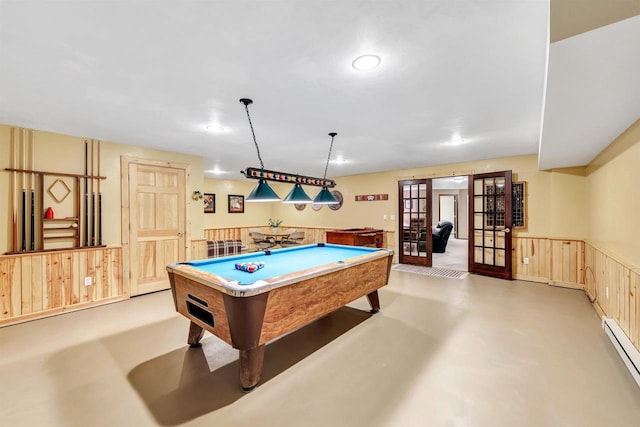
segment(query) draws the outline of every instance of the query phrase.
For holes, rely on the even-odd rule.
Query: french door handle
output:
[[[506,233],[510,233],[511,232],[510,228],[505,228],[503,231]]]

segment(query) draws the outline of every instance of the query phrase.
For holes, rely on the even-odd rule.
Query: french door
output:
[[[498,172],[474,175],[470,176],[468,189],[471,196],[469,202],[469,212],[471,232],[469,236],[469,249],[468,254],[469,272],[506,279],[512,279],[512,237],[511,233],[512,221],[512,202],[511,198],[512,181],[511,170]]]
[[[432,263],[431,205],[432,191],[431,179],[420,179],[416,180],[398,181],[400,231],[399,252],[399,263],[404,264],[422,265],[430,267]]]

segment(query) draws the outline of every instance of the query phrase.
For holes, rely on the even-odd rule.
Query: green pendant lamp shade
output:
[[[335,204],[339,203],[331,193],[325,185],[320,192],[318,194],[313,201],[314,204]]]
[[[247,197],[246,202],[269,202],[280,201],[280,197],[271,188],[264,179],[260,179],[258,184],[253,190]]]
[[[312,203],[313,201],[306,193],[299,183],[296,183],[292,190],[288,194],[283,201],[283,203],[288,203],[303,204]]]

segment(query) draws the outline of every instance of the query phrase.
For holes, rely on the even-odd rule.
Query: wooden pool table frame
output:
[[[238,296],[237,292],[224,289],[224,279],[214,274],[207,273],[185,264],[174,264],[167,267],[176,310],[191,321],[188,336],[188,345],[199,348],[205,329],[239,350],[240,372],[240,385],[244,391],[251,391],[259,382],[262,371],[266,343],[322,317],[359,298],[366,295],[374,313],[381,309],[377,289],[387,284],[394,251],[383,249],[372,254],[352,258],[342,263],[333,263],[303,271],[277,277],[269,280],[259,290],[254,289],[248,296]]]

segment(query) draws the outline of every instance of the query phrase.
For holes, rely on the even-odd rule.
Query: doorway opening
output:
[[[432,236],[433,243],[432,264],[433,268],[443,268],[461,271],[468,271],[468,176],[457,176],[456,177],[436,178],[432,179]],[[447,234],[447,223],[451,223],[451,228]]]

